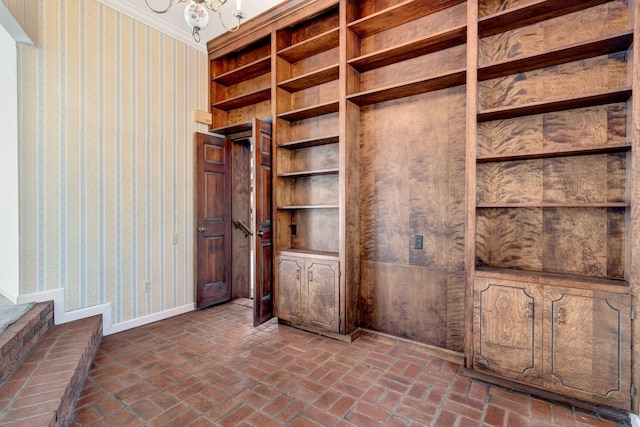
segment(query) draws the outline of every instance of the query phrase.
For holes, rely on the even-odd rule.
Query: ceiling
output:
[[[220,23],[218,16],[213,12],[209,11],[210,18],[208,27],[200,31],[201,43],[196,43],[191,34],[191,30],[185,21],[183,13],[188,1],[176,4],[165,14],[157,14],[149,10],[144,0],[96,0],[118,11],[206,53],[206,42],[226,32]],[[242,0],[242,9],[248,16],[242,23],[283,2],[283,0]],[[236,0],[228,0],[223,7],[222,17],[227,27],[233,27],[237,21],[231,14],[236,6]],[[157,9],[165,9],[170,0],[148,0],[150,5]]]

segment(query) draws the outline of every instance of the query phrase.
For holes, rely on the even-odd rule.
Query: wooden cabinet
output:
[[[340,273],[338,260],[330,257],[304,257],[286,254],[281,254],[276,257],[275,271],[277,294],[275,309],[275,315],[281,319],[297,324],[305,324],[325,331],[337,333],[340,329],[341,318],[339,307],[339,281]]]
[[[534,284],[514,281],[492,280],[477,278],[474,288],[474,366],[479,369],[499,375],[506,378],[541,386],[543,369],[542,356],[543,335],[542,311],[536,317],[536,310],[542,310],[542,293],[540,287]]]
[[[630,410],[631,400],[631,295],[571,288],[486,277],[476,277],[474,288],[474,323],[473,360],[475,369],[576,398],[625,410]]]

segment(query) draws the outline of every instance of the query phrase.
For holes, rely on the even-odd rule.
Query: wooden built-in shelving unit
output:
[[[638,69],[640,54],[634,44],[640,24],[640,3],[632,0],[290,0],[277,19],[246,30],[234,51],[211,52],[211,89],[212,131],[225,135],[244,132],[251,118],[269,116],[273,126],[273,236],[276,313],[281,320],[316,332],[349,336],[358,326],[464,354],[468,374],[618,417],[621,411],[640,411],[638,397],[629,397],[630,384],[640,385],[640,369],[631,370],[631,353],[640,359],[640,349],[631,349],[630,307],[640,305],[640,262],[633,260],[640,245],[638,202]],[[501,341],[506,318],[519,344]],[[292,295],[312,301],[302,307]],[[569,354],[584,355],[583,359],[570,359]]]

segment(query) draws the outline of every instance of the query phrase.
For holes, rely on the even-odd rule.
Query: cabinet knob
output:
[[[202,233],[206,232],[206,228],[202,226],[201,225],[198,229],[198,232]]]
[[[557,322],[559,325],[563,323],[563,312],[561,307],[558,307],[557,312]]]
[[[533,306],[532,302],[527,302],[526,309],[526,316],[529,320],[530,319],[532,318]]]
[[[300,280],[300,270],[298,270],[300,269],[296,270],[296,280]]]
[[[314,272],[310,271],[309,270],[308,277],[309,282],[312,282],[313,280],[313,273]]]

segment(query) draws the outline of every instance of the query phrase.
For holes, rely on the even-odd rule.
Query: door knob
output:
[[[200,233],[204,233],[206,230],[206,228],[202,226],[201,225],[198,229],[198,230]]]
[[[257,231],[257,235],[260,237],[263,237],[264,236],[264,232],[262,231]]]

